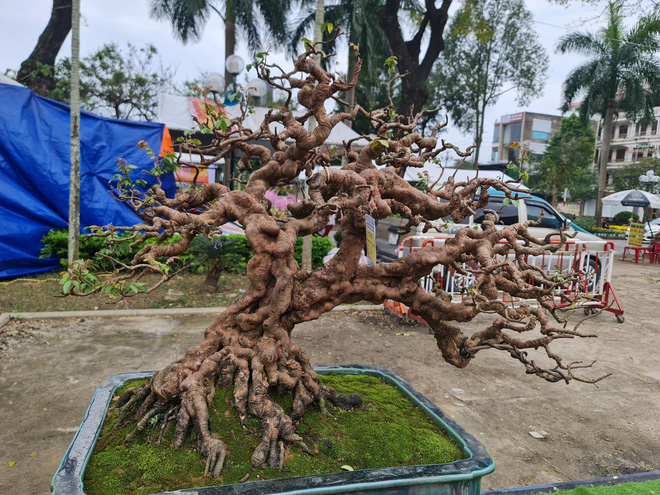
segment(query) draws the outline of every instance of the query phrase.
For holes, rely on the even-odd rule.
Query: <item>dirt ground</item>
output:
[[[481,352],[467,369],[459,370],[443,362],[426,327],[408,324],[382,312],[330,313],[315,322],[303,324],[293,334],[311,352],[315,364],[371,364],[390,368],[431,399],[486,446],[496,464],[496,472],[483,479],[482,489],[495,489],[648,471],[660,469],[660,287],[660,265],[615,263],[613,281],[625,310],[626,322],[620,325],[609,312],[590,319],[579,328],[584,332],[597,332],[600,338],[564,341],[557,347],[569,360],[596,361],[591,376],[612,372],[612,376],[596,385],[549,383],[525,374],[521,364],[498,351]],[[211,317],[123,317],[9,322],[0,332],[0,493],[26,495],[49,493],[49,483],[81,420],[96,387],[109,376],[124,372],[160,369],[179,356],[187,346],[198,343]],[[548,433],[546,439],[534,439],[531,431]],[[481,322],[471,322],[466,329],[475,328]]]

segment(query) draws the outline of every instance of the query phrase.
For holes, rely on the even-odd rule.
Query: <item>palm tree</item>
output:
[[[641,18],[633,27],[626,31],[620,2],[610,2],[607,11],[608,25],[597,33],[572,33],[561,38],[557,48],[561,53],[576,52],[589,56],[589,60],[572,71],[564,82],[563,95],[563,110],[567,111],[571,102],[580,97],[580,115],[584,122],[597,113],[603,120],[602,144],[600,156],[598,192],[596,210],[596,223],[600,225],[602,214],[602,199],[606,183],[614,114],[619,111],[625,111],[628,118],[633,122],[650,123],[655,120],[653,109],[660,100],[660,63],[652,57],[660,48],[660,17],[653,15]]]
[[[209,16],[214,12],[219,15],[225,24],[225,59],[234,53],[236,42],[236,27],[245,34],[250,52],[255,53],[263,48],[263,41],[258,28],[261,16],[264,22],[269,35],[276,44],[284,44],[286,40],[286,18],[291,6],[291,0],[224,0],[224,2],[214,2],[214,0],[151,0],[151,17],[160,20],[171,20],[174,36],[185,44],[189,42],[199,40]],[[232,76],[226,71],[225,80],[230,81]],[[224,12],[214,4],[223,4]]]
[[[384,32],[377,24],[377,14],[383,4],[382,0],[335,0],[326,2],[324,21],[347,32],[349,44],[359,45],[361,57],[363,61],[358,84],[362,87],[369,87],[373,88],[379,86],[379,76],[383,69],[383,63],[391,54],[387,38]],[[303,2],[304,13],[297,22],[290,39],[293,51],[297,43],[304,37],[306,32],[314,25],[316,2]],[[352,80],[357,59],[355,50],[349,48],[347,80]],[[355,87],[344,98],[349,106],[353,106]],[[362,102],[367,106],[377,106],[375,101]],[[335,47],[331,46],[326,49],[332,51]],[[370,95],[374,97],[374,92],[370,90]],[[347,126],[353,122],[346,121]]]

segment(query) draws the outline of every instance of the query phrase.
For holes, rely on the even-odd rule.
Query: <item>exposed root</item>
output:
[[[297,421],[315,401],[323,414],[332,416],[327,403],[347,409],[362,406],[362,398],[356,394],[346,396],[319,382],[318,376],[311,367],[307,354],[293,345],[288,346],[289,355],[287,360],[281,346],[261,345],[257,353],[253,349],[229,346],[208,355],[206,359],[196,361],[191,365],[182,359],[155,375],[149,384],[129,389],[116,403],[122,418],[132,416],[137,425],[124,439],[128,443],[141,434],[146,435],[146,442],[151,443],[154,432],[158,432],[155,443],[160,444],[172,423],[176,424],[173,441],[174,448],[182,448],[192,431],[197,435],[199,452],[206,463],[204,474],[216,478],[220,476],[228,452],[225,443],[209,430],[209,408],[213,401],[217,387],[224,388],[233,383],[233,402],[240,422],[244,429],[248,414],[262,420],[262,436],[250,459],[253,466],[283,469],[287,448],[294,446],[306,453],[311,454],[302,437],[296,433]],[[270,388],[291,392],[293,398],[291,411],[286,411],[269,397]]]

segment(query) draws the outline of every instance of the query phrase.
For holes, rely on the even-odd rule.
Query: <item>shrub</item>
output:
[[[639,221],[639,217],[635,212],[622,211],[615,215],[612,223],[619,225],[629,224],[631,217],[635,223]]]
[[[212,266],[219,262],[223,271],[238,273],[246,272],[248,262],[253,254],[245,235],[238,234],[214,236],[210,239],[202,236],[197,236],[193,241],[188,251],[171,264],[173,272],[191,263],[190,270],[202,274]],[[130,242],[120,242],[112,246],[107,245],[104,238],[81,235],[80,240],[80,259],[95,259],[102,270],[109,271],[115,268],[110,261],[96,254],[103,254],[111,256],[123,264],[130,264],[134,256],[145,244],[157,242],[152,239],[131,248]],[[43,247],[40,254],[42,258],[58,257],[62,268],[67,269],[68,234],[65,229],[51,231],[42,238]],[[328,237],[312,236],[312,269],[323,266],[323,259],[334,245]],[[298,238],[295,250],[295,258],[299,265],[302,261],[302,238]],[[169,244],[178,241],[178,236],[165,241]]]
[[[119,241],[111,245],[107,243],[105,238],[81,234],[79,242],[79,259],[94,259],[102,271],[111,271],[116,267],[114,262],[97,254],[110,256],[119,262],[125,264],[130,264],[136,253],[147,244],[156,243],[155,238],[131,247],[131,241]],[[59,258],[61,267],[67,269],[68,247],[68,231],[63,229],[49,231],[42,239],[43,248],[40,253],[40,258],[47,258],[54,257]],[[186,253],[169,265],[176,271],[192,261],[192,255]],[[178,241],[178,236],[164,241],[164,244],[171,244]]]
[[[595,218],[590,216],[585,216],[577,218],[576,218],[571,222],[586,230],[593,228],[597,227],[596,226]]]
[[[247,263],[253,254],[246,236],[239,234],[229,234],[231,235],[214,236],[210,239],[202,236],[197,236],[193,241],[188,251],[193,257],[193,262],[200,272],[206,271],[215,265],[219,264],[222,271],[226,271],[236,273],[244,273],[247,269]]]
[[[323,259],[334,246],[332,242],[329,238],[315,235],[312,238],[312,268],[313,270],[323,266]],[[295,247],[294,257],[298,264],[302,265],[302,237],[298,237]]]

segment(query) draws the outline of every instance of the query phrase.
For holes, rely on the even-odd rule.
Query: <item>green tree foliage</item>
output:
[[[563,100],[563,110],[568,110],[570,103],[580,101],[580,116],[586,121],[597,113],[603,118],[603,138],[600,157],[596,218],[599,225],[602,218],[602,201],[607,179],[607,164],[609,160],[613,118],[615,112],[624,110],[631,121],[649,124],[656,119],[652,108],[659,104],[660,86],[660,62],[654,57],[660,48],[660,18],[656,15],[642,17],[630,28],[626,29],[627,20],[621,10],[621,2],[610,2],[607,9],[608,25],[596,33],[578,32],[569,34],[561,38],[557,48],[561,53],[574,52],[587,56],[588,60],[571,72],[564,83]]]
[[[618,170],[613,173],[613,186],[615,192],[632,189],[637,189],[644,190],[645,186],[639,182],[639,176],[646,174],[647,171],[652,170],[655,175],[660,175],[660,158],[642,158],[639,162],[628,165]]]
[[[548,65],[548,56],[537,40],[537,34],[532,27],[532,15],[525,7],[523,0],[466,0],[451,21],[443,52],[431,78],[435,92],[433,96],[434,106],[445,106],[452,118],[454,124],[462,130],[473,134],[477,150],[474,155],[474,163],[478,163],[478,151],[482,141],[486,109],[496,103],[500,95],[509,90],[516,90],[517,102],[525,106],[532,98],[541,95]]]
[[[129,43],[125,51],[120,50],[116,44],[107,44],[93,54],[81,60],[80,73],[80,86],[81,108],[105,116],[122,119],[145,120],[156,120],[157,95],[170,88],[174,71],[160,63],[157,50],[152,44],[138,49]],[[55,66],[55,88],[48,92],[44,95],[69,104],[71,63],[69,58],[65,58]]]
[[[530,175],[530,188],[548,198],[555,207],[564,189],[568,187],[572,198],[591,199],[588,190],[594,186],[594,174],[591,168],[593,162],[595,150],[595,136],[592,128],[586,124],[576,115],[563,119],[560,130],[553,136],[539,164],[535,167]]]
[[[211,0],[151,0],[151,17],[160,20],[169,20],[172,26],[174,35],[184,43],[198,41],[210,16],[214,13],[220,16],[225,25],[225,60],[235,52],[237,27],[248,43],[248,47],[253,54],[262,50],[270,43],[285,45],[287,37],[287,16],[291,8],[291,0],[226,0],[222,2]],[[232,76],[225,70],[225,79],[228,83]],[[221,8],[216,7],[217,3]]]

